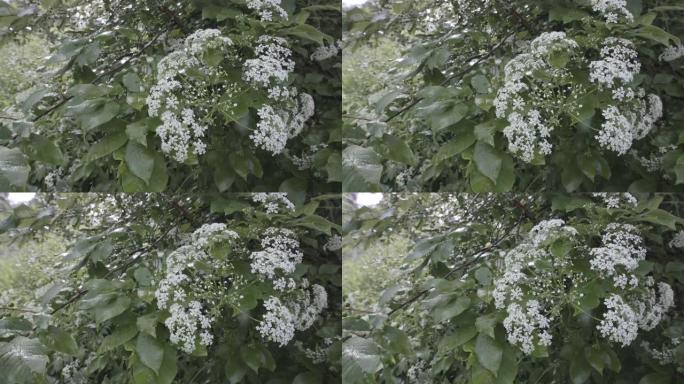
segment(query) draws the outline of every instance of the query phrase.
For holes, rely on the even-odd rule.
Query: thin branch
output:
[[[496,248],[511,234],[513,230],[521,224],[523,219],[527,215],[520,215],[519,219],[514,224],[508,228],[502,236],[494,241],[491,245],[485,246],[480,248],[468,255],[464,256],[464,259],[470,259],[469,261],[464,263],[453,269],[442,278],[446,279],[458,271],[466,269],[479,260],[474,258],[482,253],[490,251]],[[426,294],[430,292],[430,289],[426,289],[419,292],[389,312],[388,317],[418,300]]]
[[[476,66],[493,55],[495,51],[499,49],[506,41],[511,36],[516,32],[512,31],[496,44],[486,53],[475,55],[465,60],[468,64],[474,60],[477,60],[471,64],[469,64],[466,68],[451,75],[444,80],[439,86],[444,86],[456,78],[460,78],[461,77],[470,71]],[[424,99],[420,97],[415,99],[387,118],[385,122],[389,122],[400,115],[406,112]]]
[[[168,31],[167,29],[156,35],[153,39],[148,42],[137,52],[131,54],[119,60],[120,64],[113,67],[97,76],[90,84],[96,84],[104,78],[113,74],[119,71],[135,59],[141,56],[144,52],[147,49],[155,43],[162,35]],[[34,122],[49,114],[50,114],[73,98],[73,96],[63,97],[62,100],[36,116],[32,121]],[[120,62],[125,59],[126,61]]]
[[[0,310],[15,311],[19,312],[36,313],[41,313],[41,311],[34,310],[26,308],[12,307],[0,306]]]

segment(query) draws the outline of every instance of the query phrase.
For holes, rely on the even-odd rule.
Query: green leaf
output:
[[[175,349],[168,345],[166,345],[164,349],[164,354],[162,364],[158,375],[156,384],[169,384],[173,383],[177,373],[177,353]]]
[[[130,322],[130,323],[115,326],[115,327],[111,334],[105,337],[100,344],[98,348],[98,353],[103,353],[113,349],[131,340],[138,334],[138,330],[135,323]]]
[[[12,149],[0,146],[0,186],[6,183],[10,186],[21,188],[25,187],[28,179],[30,168],[28,165],[25,155],[17,148],[12,148]]]
[[[400,97],[405,95],[402,91],[394,90],[384,95],[375,103],[377,115],[383,115],[385,108],[395,100]]]
[[[467,310],[471,302],[470,298],[466,297],[460,297],[456,299],[449,302],[445,305],[442,305],[434,308],[432,312],[432,316],[435,322],[439,323],[443,321],[452,319]]]
[[[158,319],[158,314],[155,312],[137,318],[136,323],[137,329],[148,334],[149,335],[156,338],[156,327]]]
[[[365,148],[354,145],[350,145],[343,150],[343,170],[344,178],[343,183],[345,192],[362,191],[367,191],[379,184],[382,175],[383,167],[380,163],[380,158],[376,152],[370,148]]]
[[[107,88],[91,84],[78,84],[69,88],[66,93],[70,96],[77,98],[84,99],[93,99],[101,97],[107,95],[109,92]]]
[[[660,209],[654,209],[636,217],[642,221],[650,222],[656,224],[665,226],[672,230],[676,230],[676,223],[682,223],[682,219],[664,210]]]
[[[488,144],[481,142],[477,142],[475,146],[473,159],[478,171],[480,172],[490,180],[496,184],[497,179],[502,168],[502,156],[497,150]]]
[[[130,124],[126,125],[125,133],[129,140],[137,142],[143,146],[147,147],[147,136],[149,129],[150,119],[143,119]]]
[[[300,24],[296,26],[279,31],[282,35],[286,35],[293,36],[308,40],[313,41],[320,45],[324,45],[324,40],[331,41],[335,41],[332,37],[326,34],[321,32],[314,27],[308,24]]]
[[[85,157],[86,162],[90,162],[108,155],[125,145],[128,140],[126,133],[122,130],[111,134],[105,137],[90,147]]]
[[[308,187],[308,183],[307,179],[295,177],[284,180],[279,187],[278,191],[287,193],[288,199],[297,206],[302,205],[306,199],[306,195]]]
[[[158,375],[163,361],[164,351],[163,345],[157,340],[145,333],[140,333],[137,338],[136,347],[136,351],[142,363],[154,371]]]
[[[142,85],[140,77],[134,72],[128,72],[122,77],[122,82],[127,89],[131,92],[141,92]]]
[[[639,384],[669,384],[671,383],[670,376],[669,374],[663,373],[652,373],[647,375],[643,376],[639,382]]]
[[[484,315],[477,318],[475,322],[475,326],[478,332],[485,334],[494,339],[495,335],[494,330],[497,323],[496,314],[487,314],[489,315]]]
[[[505,346],[501,364],[494,384],[515,384],[518,371],[518,363],[516,355],[516,350],[509,346]]]
[[[3,379],[10,383],[18,382],[23,383],[35,383],[33,374],[45,375],[47,371],[47,365],[49,361],[46,350],[39,340],[35,339],[30,339],[22,336],[18,336],[7,342],[0,342],[0,371]]]
[[[495,376],[497,375],[502,362],[503,353],[503,349],[499,343],[490,337],[482,333],[480,333],[477,338],[475,344],[475,354],[477,357],[478,362]]]
[[[474,338],[477,334],[477,331],[474,325],[470,325],[465,327],[455,329],[454,331],[441,338],[441,339],[438,345],[438,350],[440,354],[451,353],[457,348]]]
[[[262,356],[261,352],[254,347],[247,345],[243,345],[240,349],[240,354],[243,361],[247,366],[255,372],[257,372],[261,366],[262,360]]]
[[[474,89],[479,93],[484,94],[489,92],[490,84],[490,83],[487,77],[481,74],[480,74],[473,76],[471,79],[471,84]]]
[[[144,267],[139,267],[141,268],[137,268],[134,272],[134,277],[136,281],[137,281],[139,285],[145,287],[150,286],[153,280],[154,279],[152,274],[148,268]]]
[[[684,155],[680,155],[677,159],[674,169],[675,175],[676,175],[676,179],[675,184],[677,185],[683,183],[684,183]]]
[[[434,162],[441,162],[449,159],[459,154],[471,146],[475,143],[476,139],[475,135],[470,131],[466,131],[441,146],[437,153],[434,157]]]
[[[379,369],[381,365],[380,349],[376,343],[371,340],[365,339],[357,336],[353,336],[344,342],[343,347],[343,356],[353,356],[350,362],[358,366],[364,373],[373,373]]]
[[[306,373],[301,373],[296,376],[293,381],[292,384],[317,384],[322,382],[322,379],[320,374],[315,372],[304,372]]]
[[[129,308],[131,301],[129,297],[122,296],[118,296],[113,300],[106,304],[97,306],[94,308],[96,321],[99,323],[103,322],[119,315]]]
[[[153,174],[155,163],[155,155],[152,151],[135,142],[129,142],[126,148],[125,161],[128,168],[133,174],[143,180],[148,185]]]
[[[342,158],[340,153],[336,152],[331,154],[328,158],[326,166],[326,170],[328,177],[328,182],[342,182]]]
[[[79,348],[76,342],[70,333],[54,326],[49,326],[46,334],[41,339],[44,345],[55,351],[70,355],[78,355]]]
[[[569,373],[573,384],[581,384],[587,381],[591,374],[591,369],[585,358],[582,353],[576,355],[571,361],[569,367]]]
[[[109,101],[98,107],[84,113],[78,115],[78,119],[83,130],[88,131],[113,119],[119,113],[119,106],[117,103]]]
[[[30,331],[32,327],[31,323],[29,321],[22,318],[14,317],[7,317],[0,320],[0,338],[2,338],[18,333]]]
[[[382,139],[383,144],[387,150],[382,154],[388,159],[413,166],[417,161],[415,156],[406,142],[396,136],[385,134]]]

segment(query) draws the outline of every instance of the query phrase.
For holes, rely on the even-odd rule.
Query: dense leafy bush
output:
[[[347,383],[574,383],[680,383],[684,377],[684,323],[681,298],[684,279],[684,263],[679,259],[684,241],[681,196],[613,194],[534,196],[499,194],[385,194],[384,201],[374,208],[363,207],[344,212],[345,253],[387,247],[383,243],[399,238],[410,239],[413,244],[402,265],[395,267],[392,280],[377,283],[387,287],[368,302],[354,299],[367,297],[364,284],[344,288],[342,380]],[[368,277],[384,266],[369,264]],[[348,296],[356,306],[347,307]]]
[[[340,335],[341,284],[339,223],[341,216],[339,197],[322,195],[293,203],[282,194],[231,195],[213,199],[155,194],[41,194],[29,203],[11,206],[4,195],[0,197],[0,264],[3,270],[0,280],[0,368],[3,383],[248,383],[339,383],[341,346]]]
[[[343,100],[345,149],[343,155],[344,187],[346,191],[378,190],[469,191],[551,190],[580,191],[673,191],[683,182],[682,131],[684,87],[682,75],[684,25],[681,17],[684,7],[657,0],[468,1],[419,1],[387,0],[344,12],[346,41],[351,50],[396,45],[405,48],[384,61],[385,70],[377,82],[362,89],[351,102]],[[343,71],[366,70],[351,59]]]
[[[89,191],[245,191],[330,192],[340,188],[340,20],[339,5],[332,1],[293,0],[277,1],[220,1],[216,0],[166,1],[100,0],[96,1],[58,0],[54,1],[0,1],[0,34],[5,54],[24,48],[34,67],[21,66],[26,75],[13,76],[12,88],[22,93],[7,95],[11,100],[0,100],[0,106],[12,105],[0,115],[0,187],[4,190]],[[35,63],[36,39],[53,48],[48,58]],[[7,65],[22,58],[2,60]]]

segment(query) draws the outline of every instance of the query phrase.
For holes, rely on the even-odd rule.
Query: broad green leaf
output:
[[[71,334],[55,326],[50,326],[48,329],[46,334],[41,339],[44,345],[51,349],[65,354],[72,355],[78,354],[79,348],[75,340]]]
[[[482,94],[489,93],[490,83],[487,77],[481,74],[480,74],[473,76],[471,79],[471,84],[472,86],[477,92]]]
[[[434,157],[434,162],[441,162],[449,159],[454,156],[459,154],[472,145],[476,142],[476,137],[470,130],[458,135],[454,138],[441,146],[437,153]]]
[[[115,327],[111,334],[105,337],[100,344],[98,348],[98,353],[103,353],[113,349],[131,340],[138,334],[138,330],[135,324],[131,322],[131,323],[119,325],[115,326]]]
[[[177,373],[177,352],[172,346],[166,345],[164,349],[164,354],[162,364],[158,375],[156,384],[169,384],[173,383]]]
[[[315,372],[304,372],[306,373],[301,373],[296,376],[292,382],[292,384],[317,384],[322,382],[322,379],[320,374]]]
[[[130,297],[119,296],[105,304],[96,306],[94,309],[96,321],[99,323],[103,322],[119,315],[129,308],[131,301]]]
[[[23,383],[33,383],[34,374],[44,375],[47,371],[47,365],[49,361],[45,347],[36,339],[32,339],[21,336],[17,336],[8,342],[0,342],[0,372],[2,372],[2,378],[10,383],[18,382]]]
[[[261,366],[262,360],[262,356],[261,352],[254,347],[247,345],[243,345],[240,349],[240,355],[244,363],[251,369],[255,372],[257,372]]]
[[[343,150],[343,161],[342,159],[344,179],[343,183],[345,192],[362,191],[368,191],[379,184],[382,174],[383,167],[380,163],[380,158],[376,152],[370,148],[365,148],[354,145],[350,145]]]
[[[134,72],[127,72],[122,78],[122,82],[127,89],[132,92],[141,92],[142,88],[142,84],[139,76]]]
[[[665,373],[652,373],[642,377],[639,382],[639,384],[670,384],[671,382],[669,374]]]
[[[496,314],[489,314],[478,317],[475,322],[475,326],[478,332],[485,334],[494,339],[495,335],[494,330],[497,323]]]
[[[355,336],[353,336],[344,342],[343,347],[343,356],[353,356],[352,360],[364,373],[374,373],[381,367],[381,359],[379,346],[374,341]]]
[[[150,128],[150,119],[143,119],[130,124],[126,125],[125,133],[129,140],[136,142],[146,147],[147,145],[147,135]]]
[[[129,142],[126,148],[125,161],[128,168],[133,174],[143,180],[148,185],[153,174],[155,163],[155,156],[152,151],[135,142]]]
[[[570,377],[573,384],[581,384],[586,382],[589,378],[591,374],[591,369],[589,365],[586,360],[584,355],[580,353],[580,354],[574,356],[574,358],[570,361],[569,370]]]
[[[482,333],[480,333],[477,338],[475,344],[475,354],[477,357],[478,362],[495,376],[497,376],[502,361],[503,353],[503,348],[497,341]]]
[[[82,130],[88,131],[112,120],[119,112],[119,105],[114,102],[106,102],[100,106],[80,114],[78,116]]]
[[[447,320],[449,320],[459,315],[469,308],[471,302],[470,298],[466,297],[460,297],[456,299],[451,301],[444,305],[439,306],[433,309],[432,314],[433,319],[437,323]]]
[[[125,145],[128,139],[124,131],[118,131],[105,137],[90,147],[85,157],[86,162],[90,162],[110,154]]]
[[[478,170],[480,172],[494,183],[496,183],[500,172],[502,168],[502,157],[499,151],[488,144],[481,142],[477,142],[475,146],[473,159]]]
[[[145,333],[139,333],[136,344],[136,350],[141,362],[154,371],[158,375],[163,362],[164,348],[162,344],[154,338]]]
[[[136,321],[137,329],[148,334],[149,335],[156,338],[156,329],[158,318],[158,313],[151,313],[146,315],[138,317]]]
[[[414,165],[417,160],[411,149],[405,141],[395,136],[386,134],[382,139],[383,146],[386,147],[386,151],[382,154],[388,159],[409,165]]]
[[[332,37],[326,34],[321,32],[314,27],[308,24],[299,24],[299,25],[289,28],[281,30],[279,34],[287,36],[287,35],[309,40],[315,42],[320,45],[324,45],[324,39],[331,42],[335,40]]]
[[[3,181],[8,184],[8,188],[13,187],[22,188],[26,186],[28,179],[30,168],[28,165],[25,155],[17,148],[12,148],[12,149],[0,146],[0,186],[3,186]]]
[[[455,330],[443,337],[441,339],[438,345],[438,350],[440,354],[450,353],[462,345],[474,338],[478,333],[474,325],[470,325],[465,327],[455,329]]]

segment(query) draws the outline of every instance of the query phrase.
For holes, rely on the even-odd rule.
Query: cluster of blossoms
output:
[[[684,56],[684,45],[674,45],[676,46],[671,46],[667,48],[663,51],[659,57],[659,60],[668,62],[676,60]]]
[[[252,201],[262,204],[265,209],[267,214],[276,214],[280,211],[280,207],[283,206],[285,210],[294,211],[295,207],[293,203],[287,198],[287,193],[281,192],[275,192],[271,193],[252,193]]]
[[[602,246],[590,250],[591,261],[590,261],[591,269],[600,273],[603,278],[612,278],[616,287],[624,289],[628,285],[635,288],[639,282],[638,278],[631,273],[638,267],[640,261],[644,260],[646,256],[646,250],[643,245],[643,240],[639,234],[637,228],[628,224],[620,224],[612,223],[607,226],[604,232],[602,239]]]
[[[262,250],[250,253],[251,267],[251,271],[262,278],[275,279],[278,269],[284,274],[290,274],[294,272],[297,264],[302,263],[303,255],[299,243],[294,232],[288,229],[271,227],[267,229],[261,242]]]
[[[333,344],[333,338],[324,338],[324,346],[318,345],[315,346],[314,349],[308,348],[300,341],[295,342],[294,344],[296,348],[303,352],[305,356],[311,360],[315,364],[320,364],[324,363],[327,359],[329,352]]]
[[[327,306],[327,293],[321,285],[313,284],[308,291],[308,283],[305,279],[302,284],[303,289],[292,292],[289,296],[282,300],[278,297],[272,296],[264,301],[264,307],[266,311],[260,323],[256,328],[264,338],[279,344],[281,346],[286,346],[294,336],[295,331],[303,331],[311,327],[320,314]]]
[[[636,339],[639,329],[652,330],[658,325],[666,313],[674,304],[674,296],[671,287],[666,283],[658,283],[657,293],[653,286],[653,278],[648,278],[646,282],[646,293],[634,295],[630,300],[626,300],[622,295],[613,294],[603,301],[607,309],[603,318],[597,326],[597,330],[605,337],[624,346],[630,345]]]
[[[554,255],[547,247],[556,240],[572,241],[577,232],[573,227],[565,225],[564,221],[557,219],[540,222],[530,231],[526,240],[517,246],[506,255],[503,275],[494,281],[495,288],[492,294],[497,309],[505,309],[507,314],[503,324],[506,329],[509,342],[520,347],[523,352],[529,354],[535,349],[535,345],[547,346],[551,344],[552,336],[548,330],[553,317],[549,308],[553,306],[553,298],[564,294],[565,275],[561,272],[569,266],[570,260],[568,255],[561,257]]]
[[[256,145],[275,154],[282,153],[288,140],[301,132],[306,121],[313,116],[315,107],[313,98],[309,94],[303,93],[299,94],[296,88],[286,86],[290,74],[294,69],[294,62],[291,58],[292,51],[287,47],[287,41],[282,38],[264,35],[258,38],[258,44],[255,50],[257,57],[245,61],[243,72],[243,78],[248,82],[267,91],[269,97],[276,105],[265,104],[258,109],[257,114],[259,119],[256,130],[249,136]]]
[[[175,50],[158,62],[156,84],[152,87],[146,102],[148,106],[148,114],[153,117],[160,117],[163,124],[155,129],[162,142],[162,149],[165,153],[170,154],[179,162],[184,162],[192,152],[198,156],[206,152],[206,145],[203,139],[208,127],[202,122],[207,113],[206,105],[216,97],[209,88],[210,82],[205,79],[220,75],[220,70],[204,62],[203,53],[209,50],[226,50],[234,44],[229,38],[222,36],[220,31],[215,29],[197,30],[186,38],[181,49]],[[236,88],[230,86],[221,86],[222,97],[235,93]],[[193,71],[198,71],[203,78],[195,78],[189,74]]]
[[[179,345],[184,352],[191,353],[195,350],[197,342],[206,346],[212,344],[213,336],[210,332],[212,320],[200,301],[203,296],[199,284],[193,280],[196,274],[201,274],[202,272],[192,270],[195,264],[208,259],[207,250],[219,241],[233,241],[238,239],[238,235],[234,231],[227,229],[225,224],[218,223],[204,225],[192,233],[190,243],[180,247],[170,254],[166,261],[165,277],[159,282],[155,295],[158,308],[163,310],[168,309],[170,316],[164,323],[170,332],[170,339],[172,343]]]
[[[606,107],[602,112],[604,119],[601,129],[596,138],[602,147],[622,155],[628,152],[634,140],[642,139],[652,130],[656,122],[663,116],[663,107],[661,99],[656,95],[651,94],[647,96],[642,88],[635,91],[628,86],[640,72],[641,65],[638,59],[638,55],[630,41],[625,39],[609,37],[603,41],[603,46],[600,52],[601,59],[590,63],[590,80],[601,87],[612,91],[612,96],[616,104]]]
[[[648,156],[640,156],[638,152],[634,149],[630,150],[630,155],[634,157],[648,172],[655,173],[662,170],[664,156],[670,151],[677,149],[677,145],[667,145],[658,147],[655,152],[648,154]],[[662,178],[669,178],[669,175],[664,174]]]
[[[336,234],[332,236],[331,236],[323,247],[324,250],[331,251],[336,251],[342,248],[342,244],[343,240],[341,236],[337,234]]]
[[[317,48],[310,56],[311,60],[318,61],[323,61],[333,57],[337,56],[342,49],[342,42],[343,41],[339,40],[335,43],[327,46],[323,45]]]
[[[680,231],[675,234],[675,235],[671,241],[669,242],[669,246],[673,248],[684,248],[684,231]]]
[[[509,150],[526,162],[532,161],[536,154],[549,155],[553,149],[549,139],[553,128],[542,115],[539,106],[548,105],[545,111],[562,110],[561,103],[555,107],[548,104],[559,100],[552,88],[553,84],[546,81],[535,81],[533,76],[534,72],[544,72],[556,79],[562,79],[570,75],[566,69],[554,67],[549,61],[552,54],[562,52],[570,52],[579,46],[574,40],[567,38],[564,32],[545,32],[531,42],[529,52],[517,55],[505,65],[505,84],[499,89],[494,103],[497,117],[506,119],[509,124],[504,130],[504,134],[509,143]]]
[[[613,193],[599,192],[591,194],[593,197],[602,199],[608,209],[613,209],[620,208],[623,204],[627,206],[635,207],[638,203],[637,199],[631,194],[626,192],[624,193]]]
[[[643,341],[640,345],[649,355],[661,365],[671,364],[675,362],[675,352],[677,348],[681,342],[681,338],[677,337],[669,340],[668,344],[670,346],[664,345],[659,349],[651,348],[649,341]]]
[[[631,23],[634,19],[633,15],[627,8],[627,0],[591,0],[593,10],[602,14],[607,23],[617,23],[623,19]]]
[[[274,14],[275,15],[287,21],[288,15],[286,11],[281,7],[281,0],[247,0],[246,4],[248,8],[256,11],[262,21],[273,21]]]
[[[432,381],[429,364],[424,360],[418,360],[415,364],[411,365],[407,371],[408,382],[412,384],[418,384],[431,383]]]
[[[636,227],[628,224],[611,223],[606,228],[602,237],[602,246],[590,250],[590,267],[605,279],[610,278],[621,294],[613,294],[604,300],[604,304],[607,310],[597,327],[602,336],[612,341],[620,343],[624,346],[631,344],[637,336],[639,329],[651,330],[661,321],[665,314],[674,304],[674,299],[672,289],[667,283],[661,282],[657,284],[657,292],[654,287],[655,283],[652,277],[647,277],[641,281],[634,273],[646,256],[646,249]]]

